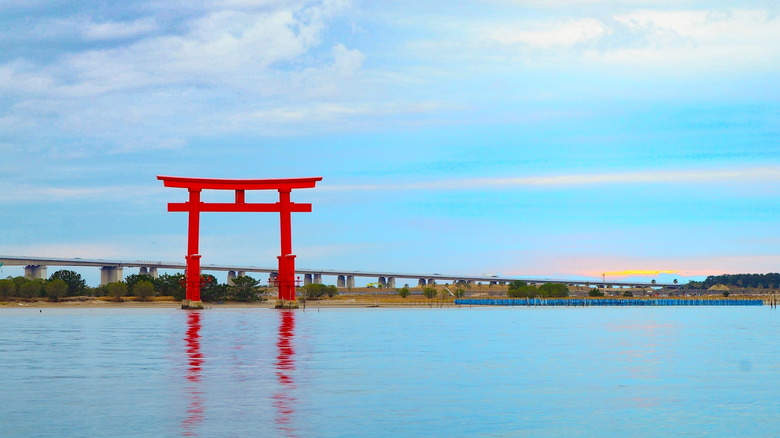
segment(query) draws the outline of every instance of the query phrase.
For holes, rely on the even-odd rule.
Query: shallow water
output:
[[[301,436],[777,436],[780,425],[780,313],[767,307],[725,308],[622,308],[330,309],[283,312],[266,309],[217,309],[195,312],[167,309],[0,309],[0,436]]]

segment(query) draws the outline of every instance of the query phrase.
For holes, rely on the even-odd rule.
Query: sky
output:
[[[157,175],[227,178],[324,177],[316,188],[293,192],[293,201],[313,203],[313,211],[293,216],[293,248],[298,268],[566,278],[689,280],[724,273],[766,273],[780,270],[780,9],[777,1],[619,0],[487,0],[407,1],[292,0],[94,1],[0,0],[0,255],[184,261],[187,214],[166,212],[166,203],[186,201],[186,191],[162,187]],[[272,266],[279,252],[278,215],[211,213],[202,216],[200,252],[204,263]],[[247,201],[274,200],[274,193],[248,193]],[[98,270],[87,268],[80,272],[93,285],[99,282]],[[231,193],[204,193],[204,200],[229,200]],[[22,268],[3,266],[0,276],[19,275]]]

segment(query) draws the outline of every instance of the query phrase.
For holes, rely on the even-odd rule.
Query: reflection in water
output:
[[[189,403],[187,411],[187,416],[182,424],[184,436],[198,436],[194,429],[203,421],[204,415],[204,411],[202,393],[200,390],[201,374],[201,370],[203,362],[203,357],[200,348],[200,330],[201,326],[200,317],[200,312],[196,311],[190,311],[187,316],[187,331],[184,339],[186,344],[187,350],[188,367],[186,376],[188,389]]]
[[[277,411],[276,423],[280,431],[287,436],[296,436],[292,427],[293,416],[295,411],[294,407],[296,399],[291,395],[295,388],[292,373],[295,369],[294,355],[294,351],[292,343],[294,335],[295,315],[293,311],[281,311],[278,339],[277,343],[278,351],[277,360],[275,364],[276,368],[276,373],[279,380],[279,389],[277,393],[273,395],[273,404]]]

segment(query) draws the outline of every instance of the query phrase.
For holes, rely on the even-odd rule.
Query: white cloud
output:
[[[227,126],[236,131],[267,132],[275,127],[257,126],[258,121],[280,122],[286,120],[297,123],[309,114],[322,121],[332,116],[363,112],[359,105],[351,105],[349,95],[358,95],[365,55],[338,42],[323,50],[321,39],[330,19],[350,4],[345,1],[324,0],[277,2],[203,2],[201,14],[180,23],[175,32],[168,26],[165,34],[158,34],[161,28],[155,20],[144,18],[123,22],[112,21],[98,22],[82,17],[47,19],[41,25],[59,23],[52,35],[80,31],[82,36],[94,40],[112,40],[111,44],[67,52],[51,61],[16,60],[0,65],[0,92],[13,100],[11,114],[4,115],[0,123],[29,128],[38,125],[83,137],[99,138],[108,149],[121,152],[165,148],[181,147],[193,132],[223,131]]]
[[[431,26],[436,37],[409,42],[407,46],[421,58],[481,61],[493,66],[499,64],[516,68],[539,64],[561,66],[571,69],[592,66],[602,68],[607,65],[630,71],[654,69],[663,74],[671,66],[675,71],[708,72],[714,69],[744,71],[777,71],[780,54],[780,16],[767,9],[703,9],[679,10],[670,5],[665,9],[631,9],[624,12],[606,14],[598,11],[580,11],[534,18],[509,19],[505,17],[476,18],[468,21],[446,20],[435,21]]]
[[[148,199],[163,193],[162,187],[146,185],[96,186],[85,187],[69,186],[65,184],[49,185],[6,184],[0,184],[0,204],[17,204],[27,202],[53,202],[83,200],[93,200]]]
[[[392,184],[346,185],[323,185],[321,189],[329,191],[363,191],[426,190],[506,189],[520,187],[566,187],[608,184],[652,184],[675,183],[703,184],[722,183],[737,181],[742,184],[780,182],[780,166],[768,166],[730,169],[696,169],[668,170],[591,174],[567,174],[529,177],[507,178],[474,178]]]
[[[115,22],[109,21],[100,23],[88,22],[83,25],[82,34],[85,38],[92,40],[110,40],[128,38],[150,33],[158,28],[154,19],[148,18],[142,18],[128,22]]]
[[[177,84],[229,85],[243,87],[272,93],[275,85],[266,80],[274,73],[276,63],[295,61],[320,43],[320,37],[328,19],[342,4],[326,1],[320,4],[248,11],[226,9],[210,11],[185,23],[186,31],[182,34],[170,34],[147,37],[125,45],[70,53],[49,64],[17,61],[0,65],[0,87],[12,92],[47,93],[65,97],[87,96],[110,92],[136,90],[142,87]],[[68,23],[68,27],[79,24],[85,37],[92,39],[115,39],[141,35],[155,30],[157,26],[154,20],[143,18],[129,22],[112,22],[96,23],[79,19],[58,20]],[[359,53],[344,49],[336,53],[337,66],[343,69],[361,65]]]
[[[534,22],[516,26],[503,26],[495,27],[491,26],[485,29],[485,38],[496,43],[508,45],[520,44],[537,49],[548,49],[552,47],[570,47],[577,44],[590,42],[606,34],[608,30],[602,22],[594,19],[581,19],[560,23]]]

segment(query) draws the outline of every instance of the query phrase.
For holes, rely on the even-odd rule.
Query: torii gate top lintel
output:
[[[293,189],[314,188],[317,182],[321,181],[322,177],[276,179],[220,179],[165,176],[157,176],[157,179],[163,181],[165,187],[184,188],[189,192],[189,202],[168,204],[168,212],[189,212],[188,227],[187,274],[186,298],[182,308],[203,308],[200,299],[200,255],[198,250],[199,242],[199,216],[201,212],[278,212],[280,216],[281,252],[279,258],[279,270],[277,283],[279,287],[279,301],[276,306],[284,307],[295,304],[294,256],[292,252],[291,235],[291,212],[311,212],[311,205],[290,202],[290,193]],[[279,190],[279,203],[245,203],[245,190]],[[234,203],[205,203],[200,200],[201,190],[232,190],[236,191]]]
[[[308,188],[314,188],[317,182],[321,181],[323,177],[292,178],[270,179],[226,179],[204,178],[179,177],[171,176],[157,176],[157,179],[163,181],[165,187],[184,188],[192,190],[202,189],[221,190],[286,190]]]

